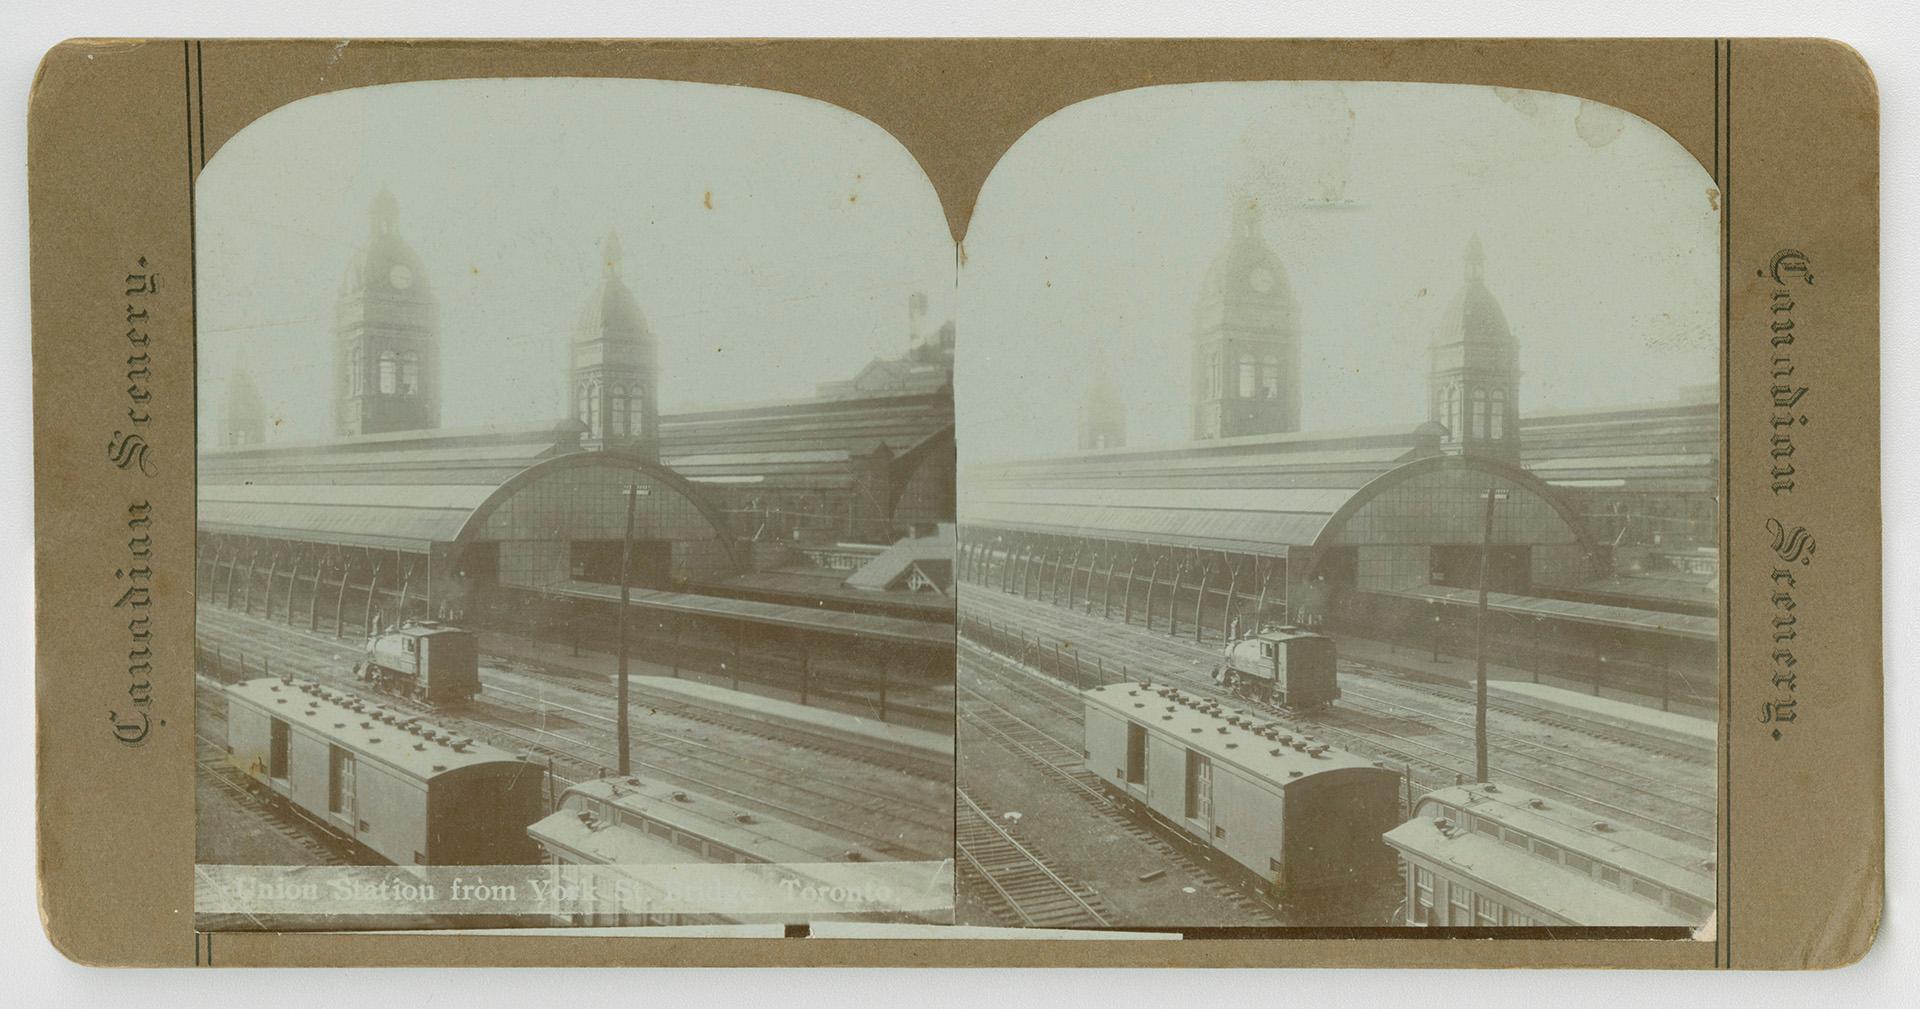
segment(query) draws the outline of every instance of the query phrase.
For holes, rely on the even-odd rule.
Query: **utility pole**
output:
[[[617,735],[618,775],[625,778],[631,774],[629,744],[629,661],[627,628],[630,597],[630,570],[637,498],[637,480],[629,486],[620,575],[620,594],[617,621],[618,659],[617,706]]]
[[[1476,672],[1475,691],[1476,719],[1475,724],[1476,780],[1483,783],[1489,780],[1487,708],[1486,628],[1488,613],[1488,573],[1496,502],[1507,498],[1509,494],[1490,485],[1485,494],[1486,503],[1482,546],[1479,569],[1478,604],[1476,626]]]

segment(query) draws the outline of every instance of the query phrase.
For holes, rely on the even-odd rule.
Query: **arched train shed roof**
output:
[[[1483,513],[1475,506],[1490,485],[1518,499],[1502,511],[1501,537],[1506,542],[1591,545],[1580,517],[1552,488],[1524,470],[1486,458],[1443,454],[1430,424],[1415,428],[1250,438],[1166,450],[1093,452],[1080,456],[980,467],[963,480],[962,525],[1272,556],[1332,546],[1415,542],[1478,542]]]
[[[616,452],[589,452],[578,449],[579,424],[570,422],[526,428],[412,432],[292,446],[204,451],[200,457],[197,525],[202,532],[239,534],[312,543],[425,553],[436,544],[464,543],[476,537],[489,517],[519,491],[542,477],[582,466],[621,469],[687,499],[731,552],[734,545],[724,516],[684,477],[640,457]]]

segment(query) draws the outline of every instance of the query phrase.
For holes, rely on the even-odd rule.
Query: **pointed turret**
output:
[[[1192,393],[1194,439],[1199,440],[1297,431],[1300,424],[1299,347],[1298,309],[1284,267],[1265,239],[1259,200],[1243,195],[1233,203],[1229,244],[1210,266],[1196,307],[1193,340]]]
[[[622,249],[617,233],[609,232],[601,244],[602,275],[597,290],[589,299],[571,337],[567,412],[589,428],[583,444],[593,448],[613,448],[658,458],[658,371],[656,343],[639,305],[623,277]]]
[[[1431,345],[1430,419],[1447,429],[1446,443],[1457,451],[1488,455],[1517,464],[1519,457],[1518,345],[1500,305],[1486,285],[1485,251],[1477,234],[1468,241],[1463,257],[1462,287],[1444,313]]]

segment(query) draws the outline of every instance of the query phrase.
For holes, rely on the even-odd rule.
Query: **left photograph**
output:
[[[195,191],[198,383],[196,925],[203,930],[334,930],[723,925],[843,921],[951,923],[954,893],[954,246],[932,186],[908,153],[875,124],[825,103],[754,89],[633,80],[531,79],[392,84],[305,99],[254,121],[208,159]]]

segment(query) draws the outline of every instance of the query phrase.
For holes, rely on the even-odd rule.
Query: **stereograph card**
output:
[[[31,96],[29,159],[35,399],[41,897],[49,937],[70,958],[103,965],[1285,965],[1815,968],[1852,962],[1873,942],[1883,889],[1879,611],[1877,101],[1870,72],[1845,46],[1816,40],[1512,41],[256,41],[73,40],[47,54]]]

